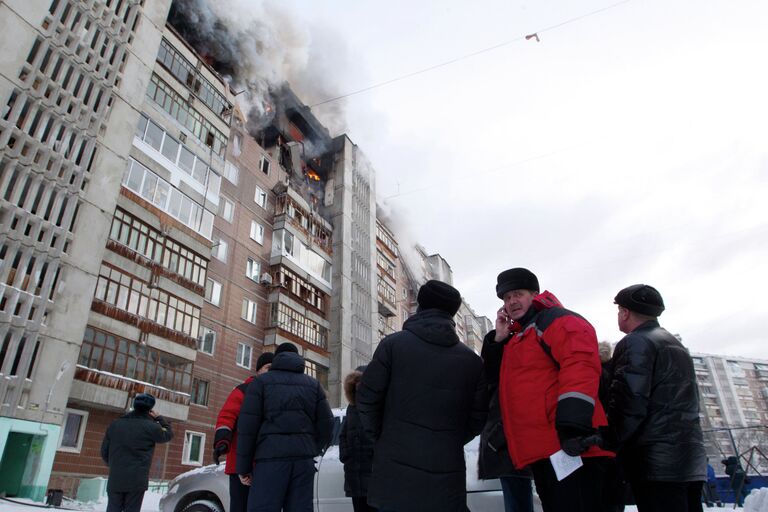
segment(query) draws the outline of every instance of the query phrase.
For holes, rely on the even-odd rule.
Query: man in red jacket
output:
[[[607,424],[605,412],[597,398],[601,368],[595,331],[584,318],[563,308],[555,296],[548,292],[539,293],[538,278],[526,268],[513,268],[499,274],[496,288],[497,296],[505,302],[497,313],[496,329],[488,334],[486,341],[504,344],[499,385],[501,416],[510,457],[517,468],[531,467],[544,512],[598,512],[606,509],[603,479],[607,458],[615,455],[598,447],[597,428]],[[568,456],[579,457],[583,465],[559,481],[549,457],[562,449]]]
[[[258,357],[256,365],[256,376],[252,376],[232,390],[221,409],[217,419],[214,440],[214,459],[218,465],[220,456],[226,454],[225,473],[229,476],[230,512],[246,512],[249,487],[241,482],[235,469],[236,461],[236,426],[246,389],[253,379],[269,370],[274,356],[273,352],[264,352]]]

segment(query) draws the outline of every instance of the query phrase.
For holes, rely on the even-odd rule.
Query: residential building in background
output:
[[[761,472],[768,470],[765,448],[768,444],[766,429],[768,422],[768,360],[692,353],[700,396],[700,412],[709,460],[720,474],[725,469],[718,463],[726,456],[748,452],[754,446],[760,447],[764,454],[753,453],[754,464]]]
[[[81,451],[87,408],[70,409],[74,373],[82,374],[78,362],[98,280],[113,278],[105,244],[112,228],[125,169],[134,154],[132,141],[152,73],[169,0],[161,0],[146,6],[137,2],[74,2],[67,0],[33,1],[0,1],[0,45],[3,55],[0,71],[0,339],[0,493],[40,500],[45,494],[60,437],[66,446]],[[124,346],[114,338],[115,345],[103,348],[113,352]],[[103,388],[106,395],[119,394],[111,386]],[[119,283],[123,278],[118,268],[114,277]]]

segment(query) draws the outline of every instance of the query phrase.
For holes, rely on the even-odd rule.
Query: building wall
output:
[[[62,420],[101,258],[138,114],[134,107],[144,96],[162,26],[170,1],[153,2],[145,7],[133,2],[91,5],[66,1],[52,2],[0,2],[0,47],[4,48],[0,68],[0,100],[3,106],[0,133],[2,156],[0,180],[0,243],[3,247],[0,275],[0,337],[8,355],[0,364],[0,394],[3,404],[0,415],[42,423],[53,433]],[[37,461],[35,482],[46,482],[52,466],[48,460]],[[59,439],[47,434],[42,451],[47,452]],[[56,364],[35,364],[53,360]]]

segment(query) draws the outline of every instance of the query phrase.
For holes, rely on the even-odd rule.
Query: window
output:
[[[216,332],[212,329],[201,325],[198,338],[198,350],[207,354],[212,355],[214,354],[216,338]]]
[[[242,145],[242,135],[239,133],[235,133],[233,137],[233,139],[232,154],[236,157],[240,155],[242,150],[241,151]]]
[[[70,409],[66,409],[60,437],[58,450],[63,451],[80,453],[81,450],[88,417],[88,412],[79,410]]]
[[[220,196],[219,215],[225,220],[230,223],[233,221],[234,211],[234,203],[223,196]]]
[[[228,161],[226,161],[225,164],[223,176],[234,185],[238,185],[239,173],[239,169]]]
[[[211,255],[217,259],[221,261],[226,263],[227,259],[228,249],[228,244],[226,241],[216,237],[214,237]]]
[[[205,294],[205,300],[218,307],[220,303],[222,284],[212,279],[206,279]]]
[[[133,380],[147,382],[153,385],[184,393],[190,393],[192,361],[147,346],[136,341],[125,339],[88,326],[84,333],[77,364],[84,367],[106,372]]]
[[[272,313],[271,324],[295,335],[307,342],[327,350],[327,329],[303,315],[303,314],[281,303],[272,304]]]
[[[189,465],[201,466],[203,459],[203,450],[205,446],[205,434],[196,432],[186,431],[185,434],[183,452],[182,464]]]
[[[254,324],[256,323],[257,313],[257,303],[248,299],[243,299],[241,317],[247,321]]]
[[[257,204],[263,208],[266,208],[267,198],[267,194],[264,190],[257,186],[255,188],[254,200]]]
[[[257,282],[259,281],[260,269],[260,263],[256,261],[251,258],[248,258],[247,261],[246,276],[250,279]]]
[[[250,237],[259,244],[263,244],[264,232],[264,227],[256,221],[251,221]]]
[[[247,345],[243,343],[238,343],[236,360],[236,364],[241,367],[248,369],[252,368],[251,367],[251,356],[252,350],[251,346]]]
[[[193,378],[192,387],[190,395],[190,403],[197,405],[207,406],[208,404],[209,382],[197,378]]]
[[[259,166],[261,170],[265,175],[269,175],[270,171],[270,161],[265,157],[267,156],[262,155],[261,160]]]
[[[169,160],[175,164],[176,163],[180,147],[180,143],[171,137],[167,133],[163,143],[162,150],[162,154]]]

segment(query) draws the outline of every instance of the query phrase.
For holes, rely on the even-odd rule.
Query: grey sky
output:
[[[538,274],[541,284],[594,324],[601,339],[619,340],[613,295],[626,285],[645,281],[661,290],[668,307],[660,321],[695,351],[768,358],[762,321],[768,320],[765,292],[768,288],[768,70],[764,61],[768,48],[768,1],[685,0],[672,2],[632,0],[615,8],[540,35],[541,42],[523,41],[344,100],[347,130],[376,167],[378,195],[401,221],[397,225],[432,251],[440,252],[453,267],[457,287],[477,311],[492,318],[500,303],[493,292],[497,272],[513,266],[526,266]],[[614,3],[609,1],[372,2],[287,0],[283,5],[309,33],[310,55],[325,55],[321,64],[310,57],[308,64],[341,92],[353,91],[518,37]]]

